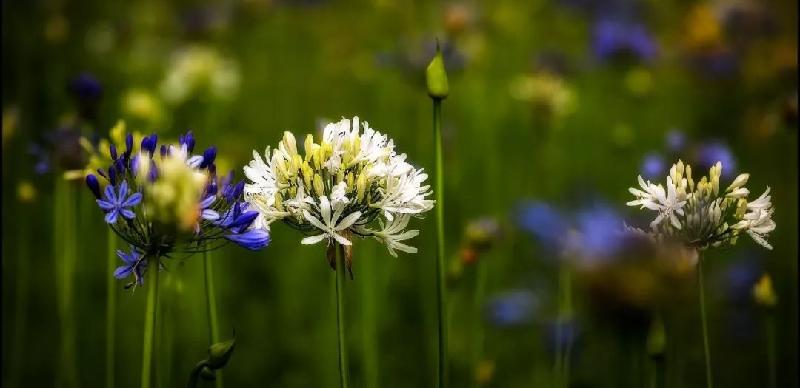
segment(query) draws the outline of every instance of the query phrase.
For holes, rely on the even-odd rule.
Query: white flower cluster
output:
[[[263,157],[254,151],[254,159],[243,169],[248,181],[244,189],[246,200],[261,213],[257,224],[266,229],[274,221],[280,220],[309,235],[302,240],[302,244],[313,244],[326,240],[330,246],[333,242],[350,247],[352,236],[371,237],[385,244],[392,255],[396,256],[396,250],[414,254],[417,249],[402,242],[418,235],[418,230],[406,230],[410,217],[422,215],[433,207],[435,201],[425,198],[433,192],[426,183],[427,174],[406,162],[406,154],[396,154],[392,139],[369,127],[366,122],[360,124],[358,117],[329,124],[324,128],[322,138],[317,144],[309,133],[304,140],[304,155],[299,154],[294,135],[287,131],[276,149],[267,148]]]
[[[739,174],[727,189],[720,191],[720,179],[722,168],[720,161],[711,167],[708,177],[704,176],[697,183],[693,180],[691,167],[679,160],[677,164],[673,165],[666,180],[666,188],[660,184],[655,184],[638,177],[640,188],[628,189],[637,198],[626,205],[637,206],[657,212],[656,218],[651,222],[649,235],[660,240],[677,240],[698,249],[720,246],[724,244],[735,244],[737,237],[743,232],[748,234],[754,241],[768,249],[772,249],[766,238],[775,228],[775,223],[772,219],[773,209],[769,194],[769,187],[756,201],[748,202],[749,191],[745,186],[749,178],[749,174]]]

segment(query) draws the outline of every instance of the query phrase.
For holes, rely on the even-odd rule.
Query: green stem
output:
[[[113,388],[115,380],[115,327],[117,282],[112,275],[116,267],[117,257],[115,253],[116,245],[116,235],[111,228],[108,228],[107,239],[107,272],[106,276],[107,280],[107,298],[106,321],[106,388]]]
[[[472,364],[472,372],[476,372],[479,365],[482,360],[484,345],[484,335],[482,314],[485,295],[487,271],[486,267],[487,263],[482,259],[478,259],[477,265],[476,282],[476,286],[473,303],[473,328],[472,339],[474,346],[474,350]],[[474,375],[471,380],[474,386],[478,386],[478,382]]]
[[[775,322],[772,312],[768,312],[769,315],[766,320],[765,324],[767,347],[768,374],[769,388],[777,388],[777,366],[776,337]]]
[[[435,186],[434,190],[436,199],[436,225],[437,247],[436,273],[437,277],[437,302],[438,324],[438,387],[443,388],[447,387],[447,324],[446,315],[445,252],[444,205],[444,183],[443,150],[441,127],[441,99],[433,98],[433,120],[435,155]]]
[[[363,346],[364,380],[364,386],[368,388],[377,388],[379,385],[379,358],[377,342],[377,328],[376,299],[379,299],[378,294],[382,294],[382,290],[379,289],[381,283],[377,278],[379,274],[376,267],[372,252],[372,246],[365,244],[360,248],[361,257],[368,257],[368,259],[359,261],[360,265],[360,272],[365,274],[361,278],[360,285],[362,309],[363,340],[362,342]]]
[[[337,317],[339,364],[340,388],[348,388],[348,373],[347,348],[345,333],[344,314],[343,291],[346,273],[345,262],[343,247],[337,245],[336,250],[336,289],[337,311]]]
[[[19,385],[19,377],[25,364],[26,345],[25,345],[27,322],[27,317],[30,264],[31,259],[29,248],[29,225],[30,221],[27,217],[22,217],[19,222],[18,231],[19,232],[17,244],[18,254],[17,261],[18,265],[17,270],[13,340],[13,344],[12,348],[15,353],[15,357],[10,357],[11,366],[8,370],[9,374],[8,386],[15,387]]]
[[[58,287],[56,288],[59,307],[59,315],[61,327],[61,358],[60,371],[63,384],[68,387],[77,386],[77,368],[75,364],[75,330],[72,312],[72,297],[73,285],[72,281],[76,251],[75,220],[76,204],[72,187],[69,182],[65,181],[60,173],[56,173],[55,192],[55,214],[54,231],[55,235],[54,244],[56,255],[55,259],[56,263],[55,268]]]
[[[154,258],[149,271],[152,272],[150,284],[145,285],[148,289],[147,296],[145,320],[144,326],[141,379],[141,388],[150,388],[151,384],[151,373],[153,368],[152,355],[153,357],[154,334],[157,316],[156,312],[157,310],[159,286],[159,279],[157,258]]]
[[[703,273],[703,258],[702,255],[698,257],[698,273],[699,299],[702,327],[706,374],[706,383],[707,388],[713,388],[713,384],[711,363],[709,341],[707,319],[705,301],[705,295]]]
[[[195,388],[200,378],[201,373],[203,368],[207,365],[207,360],[203,360],[198,363],[193,369],[190,374],[190,378],[187,385],[188,388]]]
[[[204,265],[205,293],[208,317],[208,334],[210,343],[213,344],[219,342],[218,329],[217,309],[216,296],[214,284],[211,256],[210,252],[204,252],[203,257]],[[222,378],[222,371],[218,370],[216,373],[216,377],[215,384],[217,388],[225,387]]]

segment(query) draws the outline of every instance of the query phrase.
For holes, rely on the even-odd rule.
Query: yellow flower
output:
[[[199,204],[207,182],[209,178],[206,172],[194,169],[186,164],[186,156],[177,150],[173,150],[171,154],[163,157],[153,159],[156,163],[159,173],[159,179],[151,185],[145,186],[147,193],[145,207],[160,223],[177,227],[178,230],[186,232],[195,226],[200,215]]]

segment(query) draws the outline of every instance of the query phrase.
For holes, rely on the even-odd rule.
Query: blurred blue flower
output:
[[[700,147],[698,158],[702,168],[707,169],[714,165],[715,163],[720,162],[722,163],[722,176],[728,178],[734,176],[736,172],[736,165],[734,155],[728,146],[720,142],[711,142],[705,144]]]
[[[577,229],[579,233],[579,245],[576,249],[582,253],[582,257],[586,258],[603,259],[613,256],[622,246],[624,241],[622,232],[623,220],[617,212],[611,207],[605,204],[599,203],[583,209],[576,214]]]
[[[487,301],[485,309],[487,320],[495,326],[500,327],[516,326],[530,323],[534,317],[538,306],[538,301],[534,294],[528,290],[514,290],[492,297]]]
[[[764,271],[755,259],[745,257],[738,259],[727,268],[724,274],[724,286],[725,292],[729,300],[740,303],[749,304],[752,299],[752,288]]]
[[[655,179],[661,176],[666,170],[666,163],[662,155],[655,152],[651,152],[646,154],[642,163],[641,170],[641,174],[644,178],[649,179]]]
[[[636,59],[646,62],[650,62],[656,57],[658,49],[656,43],[643,24],[625,21],[617,18],[602,18],[595,22],[593,30],[593,49],[596,56],[600,59],[606,61],[616,57],[629,55]]]
[[[561,319],[548,323],[545,330],[546,336],[546,348],[548,352],[555,353],[557,348],[563,349],[576,343],[579,333],[578,327],[575,321],[571,319]]]
[[[687,139],[684,132],[678,129],[672,129],[667,132],[666,137],[666,145],[668,150],[672,152],[679,152],[685,148]]]
[[[564,216],[557,210],[550,205],[540,201],[532,201],[521,206],[517,213],[516,222],[522,229],[531,234],[549,249],[558,249],[563,245],[569,226],[568,222]]]
[[[102,85],[99,80],[89,73],[81,73],[70,82],[68,89],[79,101],[96,101],[101,97],[103,90]]]
[[[102,95],[103,90],[102,85],[99,80],[89,73],[82,73],[73,79],[68,86],[68,90],[74,97],[78,108],[79,118],[87,120],[93,120],[97,114],[98,104]]]
[[[728,78],[736,75],[739,69],[739,59],[734,51],[726,50],[716,50],[700,53],[696,53],[690,57],[690,65],[703,76],[713,79],[724,78]]]

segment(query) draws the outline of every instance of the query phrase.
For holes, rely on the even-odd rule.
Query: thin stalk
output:
[[[342,247],[337,244],[336,249],[336,290],[337,312],[338,349],[339,370],[340,382],[340,388],[348,388],[348,371],[347,346],[345,334],[343,291],[346,273],[344,253]]]
[[[375,261],[372,255],[372,246],[365,244],[361,247],[360,253],[371,256],[366,260],[360,260],[360,272],[365,273],[361,278],[360,285],[362,309],[362,318],[363,334],[362,349],[364,368],[364,386],[367,388],[377,388],[379,384],[379,360],[377,340],[377,316],[376,312],[377,306],[376,300],[377,294],[383,294],[380,289],[381,285],[377,278],[379,274],[375,265]]]
[[[558,315],[556,329],[556,342],[554,372],[556,379],[556,386],[562,386],[567,387],[569,383],[571,348],[571,344],[564,331],[566,325],[571,318],[572,310],[571,279],[569,269],[566,264],[561,263],[559,268],[558,299]]]
[[[210,252],[205,251],[203,254],[204,268],[205,290],[208,318],[208,334],[210,343],[213,344],[219,342],[216,295],[214,284],[211,256]],[[222,371],[219,369],[216,373],[216,377],[215,384],[217,388],[225,387],[222,378]]]
[[[157,310],[159,286],[159,279],[157,258],[155,258],[150,269],[152,273],[151,277],[151,282],[147,285],[148,289],[147,296],[143,341],[141,380],[140,388],[150,388],[151,384],[151,375],[153,367],[152,356],[153,356],[154,334],[157,317]]]
[[[769,388],[777,388],[777,364],[776,340],[775,319],[771,312],[769,312],[765,324],[767,347],[768,374]]]
[[[702,330],[705,360],[706,380],[706,384],[707,388],[713,388],[713,384],[710,352],[707,319],[705,301],[705,295],[703,273],[703,259],[702,255],[698,259],[698,271],[699,301],[702,325]]]
[[[650,370],[650,382],[649,386],[652,388],[662,388],[666,387],[665,365],[665,361],[663,357],[658,357],[653,359]]]
[[[77,368],[75,364],[75,329],[72,312],[73,308],[72,303],[72,281],[74,264],[76,257],[75,227],[76,215],[76,204],[73,193],[74,188],[57,173],[55,179],[54,233],[55,261],[56,280],[58,285],[56,289],[59,308],[61,347],[60,371],[63,384],[68,387],[77,386]]]
[[[115,342],[117,283],[115,279],[112,275],[115,269],[117,261],[117,257],[115,253],[116,245],[116,235],[111,228],[107,228],[107,271],[106,275],[107,281],[107,298],[106,321],[106,388],[113,388],[115,380]]]
[[[435,186],[434,190],[436,199],[436,219],[437,253],[436,267],[437,283],[438,342],[438,387],[443,388],[447,387],[447,337],[445,265],[444,194],[443,149],[441,127],[441,99],[433,98],[433,120],[435,155]]]
[[[15,297],[14,329],[13,334],[13,349],[15,356],[10,358],[11,366],[8,371],[9,373],[9,386],[14,387],[18,386],[19,382],[19,377],[22,372],[22,368],[25,364],[25,360],[26,348],[25,344],[27,323],[27,314],[30,272],[30,262],[32,258],[30,255],[29,235],[30,219],[22,216],[19,222],[17,246],[18,251],[17,256],[17,273]]]
[[[471,337],[473,341],[474,347],[473,351],[472,368],[473,373],[476,372],[483,356],[484,344],[484,331],[482,315],[483,309],[483,303],[485,295],[487,272],[487,262],[483,259],[479,259],[477,263],[476,274],[476,285],[473,302],[473,332]],[[478,381],[472,376],[471,380],[474,386],[478,386]]]

